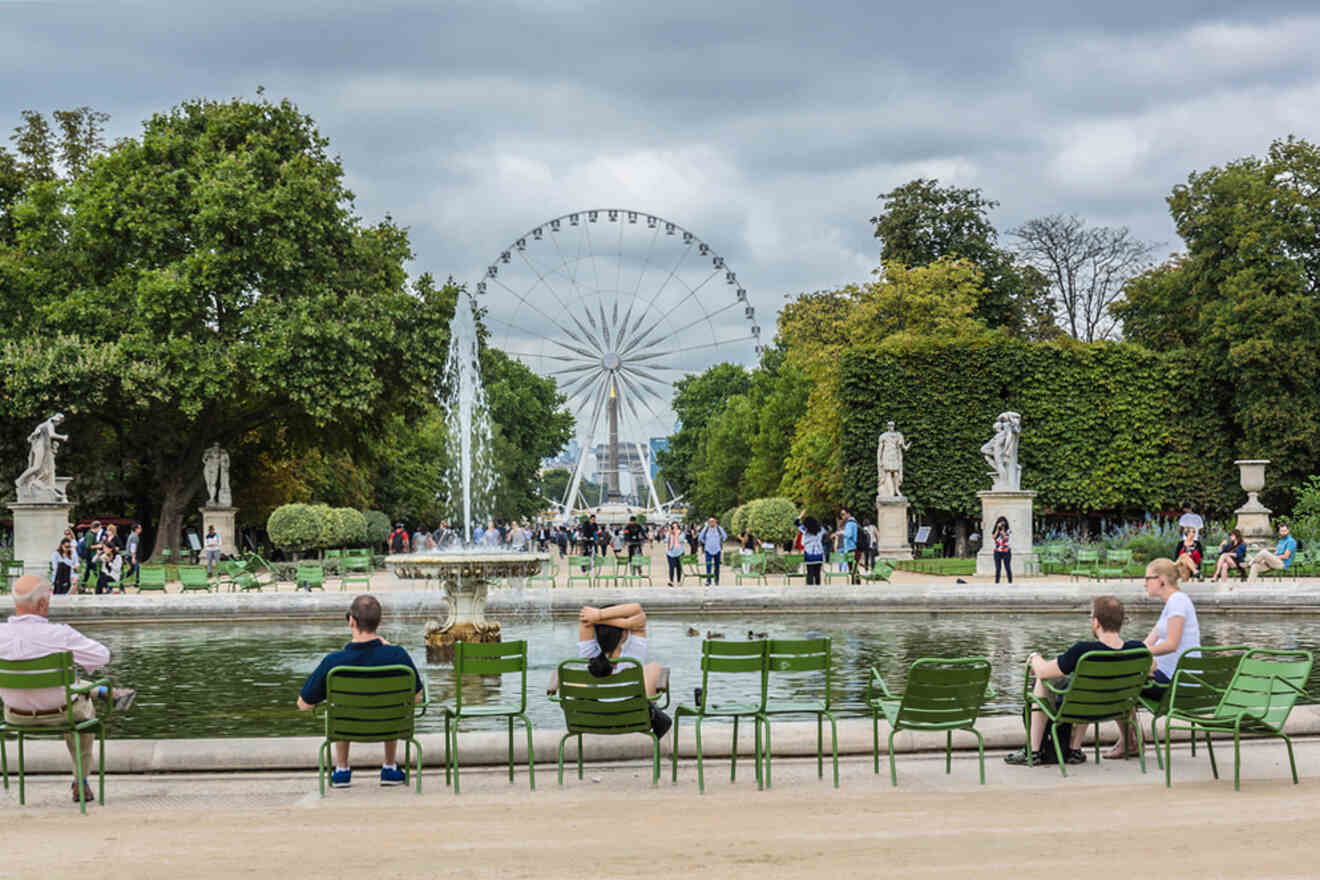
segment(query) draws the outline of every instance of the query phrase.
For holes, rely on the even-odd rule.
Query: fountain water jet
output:
[[[501,639],[499,622],[485,620],[484,606],[490,580],[526,577],[536,573],[549,555],[472,547],[472,521],[481,521],[488,511],[494,482],[490,420],[480,373],[479,346],[473,303],[465,290],[460,293],[451,325],[446,371],[446,418],[451,450],[458,452],[447,479],[450,500],[462,499],[462,547],[437,552],[390,555],[385,562],[400,579],[418,580],[444,589],[448,608],[447,620],[426,623],[425,639],[428,662],[452,662],[455,642],[497,642]]]

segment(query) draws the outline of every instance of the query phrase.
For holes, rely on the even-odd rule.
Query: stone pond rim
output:
[[[385,564],[400,580],[416,580],[439,585],[443,591],[447,607],[447,616],[443,622],[430,619],[425,626],[425,642],[428,663],[452,663],[455,643],[460,641],[486,643],[501,641],[500,624],[485,618],[485,607],[489,581],[501,579],[522,579],[537,574],[550,557],[547,553],[482,552],[476,551],[397,554],[386,556]]]

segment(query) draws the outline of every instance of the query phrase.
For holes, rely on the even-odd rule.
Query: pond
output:
[[[132,710],[113,719],[114,737],[167,738],[318,735],[319,719],[294,707],[300,686],[324,654],[343,646],[349,637],[343,623],[258,621],[234,623],[84,624],[78,629],[109,646],[113,660],[108,672],[117,684],[135,687],[139,693]],[[997,698],[986,707],[987,714],[1015,714],[1020,711],[1023,662],[1032,649],[1051,656],[1087,634],[1086,614],[881,613],[849,615],[761,615],[649,619],[651,658],[671,668],[674,697],[688,703],[700,682],[699,661],[702,637],[688,636],[689,629],[722,633],[729,639],[746,639],[749,631],[787,638],[823,634],[833,638],[834,670],[832,697],[841,717],[860,716],[872,665],[895,687],[901,687],[907,667],[919,657],[984,655],[992,660]],[[528,710],[536,728],[562,727],[562,712],[544,695],[544,686],[558,662],[575,654],[576,621],[503,619],[504,640],[529,640]],[[1204,644],[1246,643],[1256,647],[1317,650],[1320,630],[1310,628],[1308,616],[1204,616],[1200,620]],[[381,626],[384,637],[407,648],[427,679],[433,704],[453,701],[453,674],[448,666],[426,666],[421,620],[395,620]],[[465,702],[516,700],[518,677],[474,677],[464,685]],[[819,695],[823,689],[818,676],[784,675],[771,677],[772,694]],[[1143,608],[1124,629],[1129,637],[1142,638],[1158,615]],[[737,675],[712,688],[712,696],[722,700],[738,696]],[[418,721],[423,732],[440,732],[443,724],[436,708]],[[1320,684],[1313,675],[1306,701],[1320,703]]]

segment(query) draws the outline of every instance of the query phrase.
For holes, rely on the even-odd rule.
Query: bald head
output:
[[[48,601],[51,594],[51,584],[47,579],[33,575],[23,575],[13,582],[12,593],[15,609],[19,614],[40,612],[43,601]]]

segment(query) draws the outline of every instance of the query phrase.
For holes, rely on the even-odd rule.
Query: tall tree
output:
[[[1117,323],[1111,308],[1120,296],[1126,283],[1149,267],[1149,258],[1154,246],[1134,238],[1127,227],[1089,227],[1077,216],[1052,215],[1031,220],[1010,232],[1018,243],[1016,248],[1019,258],[1038,269],[1047,278],[1065,319],[1067,332],[1075,338],[1087,342],[1117,337]]]
[[[415,389],[433,387],[442,367],[446,334],[445,295],[429,286],[407,289],[403,265],[410,255],[406,234],[388,218],[369,227],[354,216],[342,169],[311,120],[290,103],[192,100],[146,121],[141,136],[120,141],[109,153],[92,159],[77,178],[30,186],[14,209],[16,247],[0,252],[0,276],[7,281],[0,323],[6,343],[0,351],[0,366],[9,378],[8,392],[0,401],[0,416],[27,422],[57,408],[69,413],[74,446],[104,435],[136,456],[134,464],[160,505],[157,547],[176,544],[182,520],[200,492],[202,450],[214,441],[233,447],[253,431],[278,427],[289,446],[358,447],[393,414],[418,405]]]
[[[1044,278],[1031,267],[1016,265],[1012,254],[998,247],[998,234],[988,215],[999,203],[984,197],[979,188],[941,187],[936,179],[918,178],[879,196],[883,201],[883,211],[871,219],[876,237],[882,240],[881,261],[909,267],[922,266],[944,258],[966,260],[979,268],[983,282],[973,314],[991,328],[1000,327],[1023,338],[1048,338],[1058,333],[1053,323],[1053,307]]]
[[[1239,454],[1249,458],[1270,458],[1282,473],[1266,490],[1270,503],[1286,507],[1292,499],[1278,487],[1302,482],[1320,459],[1320,237],[1320,148],[1300,138],[1275,141],[1264,158],[1247,157],[1191,175],[1167,199],[1187,254],[1134,280],[1114,310],[1131,340],[1153,347],[1186,345],[1206,360],[1208,372],[1220,381],[1214,389],[1198,389],[1233,417]]]
[[[666,478],[680,495],[689,495],[696,484],[696,475],[693,463],[700,449],[703,433],[708,422],[722,410],[732,396],[746,393],[750,385],[750,378],[745,368],[736,364],[720,363],[709,368],[701,374],[685,377],[674,383],[675,390],[672,405],[679,422],[678,430],[670,438],[669,448],[657,452],[656,459]]]

